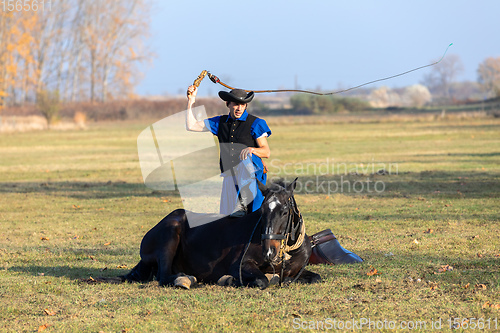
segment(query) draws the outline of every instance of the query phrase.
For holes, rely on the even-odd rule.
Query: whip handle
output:
[[[203,79],[207,74],[207,71],[205,70],[203,70],[198,77],[194,80],[193,85],[197,88],[198,88],[200,84]],[[189,91],[188,94],[189,95],[190,95]]]

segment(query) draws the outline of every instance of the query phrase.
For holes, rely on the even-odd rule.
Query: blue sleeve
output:
[[[253,138],[256,139],[263,135],[265,132],[269,136],[272,134],[270,129],[267,124],[266,121],[260,118],[255,119],[255,120],[252,125],[251,132]]]
[[[204,120],[205,125],[209,130],[212,134],[217,135],[219,127],[220,116],[214,116],[216,117],[209,118]]]

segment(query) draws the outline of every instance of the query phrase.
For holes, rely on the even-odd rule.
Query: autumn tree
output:
[[[8,85],[8,95],[11,103],[22,103],[35,100],[37,92],[51,83],[58,64],[62,63],[61,59],[65,54],[64,50],[59,42],[64,38],[63,27],[65,20],[60,14],[64,5],[64,1],[60,6],[54,7],[54,11],[43,11],[11,12],[13,26],[9,30],[1,28],[3,33],[7,33],[9,38],[9,45],[7,45],[7,51],[9,55],[8,75],[11,80]]]
[[[481,86],[482,90],[486,92],[489,95],[495,97],[500,97],[500,57],[489,57],[482,62],[479,66],[477,71],[478,73],[478,81]]]
[[[133,80],[139,72],[134,65],[138,62],[146,60],[150,55],[142,45],[142,41],[148,33],[147,5],[142,0],[115,1],[88,0],[82,5],[84,14],[83,41],[89,53],[90,97],[92,101],[98,99],[106,101],[113,91],[119,95],[130,93],[133,84]],[[97,88],[101,92],[98,97],[96,92]],[[110,82],[115,88],[110,90]]]
[[[62,0],[50,10],[42,10],[27,12],[0,12],[0,101],[12,104],[17,103],[34,102],[39,91],[60,91],[59,97],[63,100],[96,100],[105,101],[109,98],[129,97],[140,74],[136,66],[139,62],[148,60],[151,55],[143,43],[148,36],[149,26],[148,0]]]
[[[16,43],[14,39],[13,33],[16,27],[15,17],[12,13],[0,11],[0,110],[4,107],[5,103],[8,98],[8,89],[13,83],[13,75],[16,70],[16,65],[14,59],[14,51]]]
[[[39,80],[39,76],[37,71],[35,54],[34,50],[36,41],[36,36],[33,32],[37,29],[38,20],[38,16],[31,13],[27,13],[21,16],[16,16],[16,26],[12,31],[12,41],[16,43],[11,53],[14,55],[11,68],[13,69],[11,73],[12,81],[9,88],[9,94],[13,102],[21,104],[28,101],[30,93],[36,91],[36,87]],[[30,96],[34,99],[36,96]]]

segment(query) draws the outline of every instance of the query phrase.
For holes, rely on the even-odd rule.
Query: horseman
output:
[[[219,139],[221,176],[223,177],[223,185],[219,213],[233,217],[243,217],[248,211],[253,212],[260,208],[264,198],[257,184],[257,180],[266,185],[267,178],[265,165],[261,158],[270,158],[270,149],[267,139],[271,133],[266,121],[247,112],[247,105],[253,100],[254,92],[247,92],[241,89],[234,89],[229,92],[219,91],[219,97],[226,102],[229,114],[214,117],[199,121],[194,117],[192,109],[197,93],[197,87],[192,85],[187,90],[188,100],[186,124],[189,131],[210,131]]]

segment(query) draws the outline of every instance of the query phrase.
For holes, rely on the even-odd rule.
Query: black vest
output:
[[[227,115],[221,116],[219,122],[219,127],[217,135],[219,141],[220,151],[220,164],[221,172],[229,170],[237,165],[240,161],[239,156],[242,150],[248,147],[258,147],[256,140],[254,140],[251,134],[251,128],[253,123],[258,117],[248,114],[246,121],[234,120]]]

